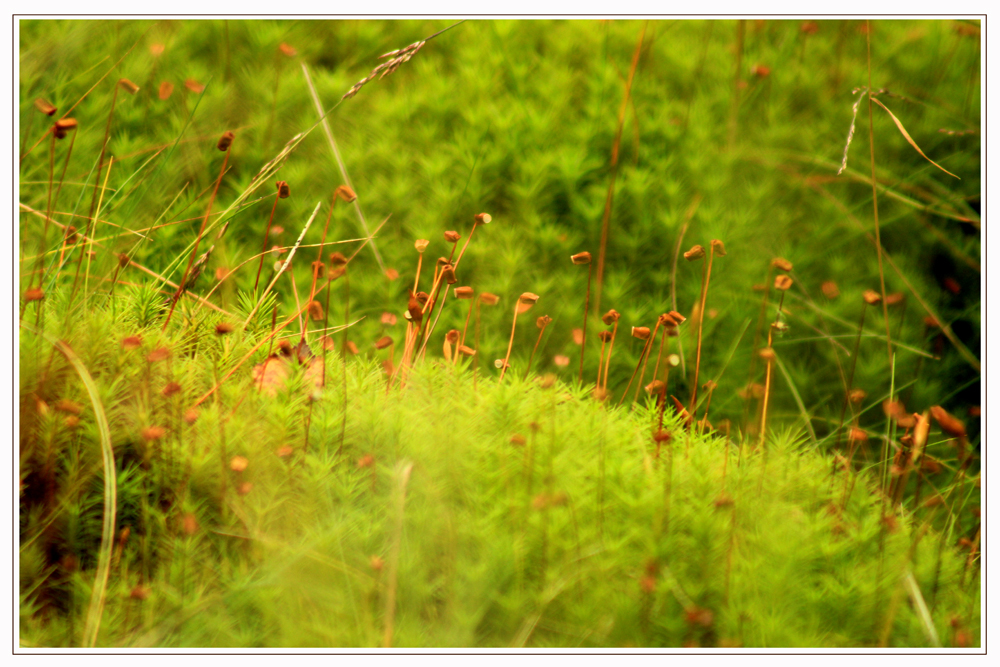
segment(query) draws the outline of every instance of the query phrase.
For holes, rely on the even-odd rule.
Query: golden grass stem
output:
[[[262,269],[264,259],[267,254],[267,244],[269,237],[269,233],[272,226],[277,204],[280,198],[280,191],[276,192],[274,201],[265,232],[258,270],[255,280],[254,289],[255,293],[259,285],[259,279]]]
[[[501,372],[498,382],[502,381],[507,368],[513,344],[517,318],[520,303],[517,299],[514,306],[514,314],[510,338],[508,348]]]
[[[583,383],[583,374],[585,350],[587,339],[587,326],[590,297],[591,281],[593,270],[593,263],[588,260],[588,279],[586,296],[585,301],[583,328],[583,337],[581,345],[581,355],[579,373],[579,381],[582,386]]]

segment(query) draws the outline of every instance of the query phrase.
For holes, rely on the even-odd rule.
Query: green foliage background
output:
[[[358,387],[378,384],[373,340],[389,332],[401,348],[404,309],[416,262],[414,239],[431,239],[428,260],[451,251],[442,231],[470,232],[474,213],[489,211],[494,223],[475,231],[458,282],[502,296],[498,308],[484,308],[479,368],[493,382],[492,360],[505,354],[512,302],[526,290],[542,296],[528,317],[553,316],[533,368],[574,381],[586,277],[568,256],[586,249],[597,256],[624,86],[640,33],[643,41],[622,129],[603,292],[589,319],[585,380],[596,378],[601,312],[615,308],[624,328],[649,325],[673,306],[691,319],[682,327],[683,369],[671,375],[670,393],[688,400],[697,334],[691,314],[701,292],[701,263],[675,262],[675,249],[722,239],[729,254],[714,261],[707,302],[701,380],[716,379],[711,420],[731,419],[734,435],[753,426],[740,390],[764,373],[752,350],[770,260],[781,256],[794,263],[794,284],[783,304],[790,332],[774,343],[784,370],[774,377],[769,414],[787,449],[832,450],[865,289],[881,290],[874,233],[867,100],[852,91],[870,82],[864,21],[466,21],[427,43],[411,60],[334,108],[327,117],[370,228],[389,217],[373,245],[400,278],[389,281],[369,247],[351,265],[351,337],[366,359],[350,376]],[[132,441],[150,420],[173,419],[240,356],[213,338],[218,315],[182,302],[176,331],[157,336],[163,313],[151,278],[129,267],[113,300],[98,278],[113,276],[119,252],[177,282],[222,161],[214,144],[225,129],[236,132],[232,153],[213,211],[227,210],[295,134],[312,130],[277,173],[293,193],[276,208],[274,242],[291,246],[317,202],[325,205],[304,242],[317,243],[331,193],[343,181],[302,74],[305,63],[326,110],[379,62],[377,56],[425,38],[450,24],[431,21],[20,21],[20,203],[44,213],[49,197],[49,140],[34,145],[46,128],[32,101],[43,96],[63,113],[97,83],[71,114],[79,123],[54,219],[86,216],[115,81],[123,76],[141,86],[137,96],[118,94],[106,152],[115,158],[101,210],[84,333],[68,296],[74,265],[47,283],[46,326],[72,343],[109,396],[106,403]],[[366,523],[366,502],[385,514],[398,459],[417,459],[415,479],[435,479],[431,490],[415,491],[417,522],[428,526],[415,559],[403,561],[399,643],[410,645],[508,645],[545,600],[583,595],[530,639],[539,645],[678,644],[692,639],[675,596],[657,591],[648,615],[673,620],[642,626],[638,588],[619,599],[603,588],[569,593],[582,577],[641,578],[642,561],[719,534],[715,508],[666,541],[642,536],[656,502],[620,496],[621,533],[581,570],[572,565],[575,546],[593,538],[598,525],[580,515],[578,533],[551,539],[566,571],[530,594],[496,583],[539,576],[537,561],[521,567],[461,547],[472,540],[538,555],[529,518],[472,530],[455,461],[502,475],[476,490],[472,514],[515,493],[491,443],[507,443],[513,426],[470,417],[463,431],[421,432],[410,452],[402,426],[384,442],[369,431],[385,413],[401,424],[438,414],[408,407],[394,414],[370,391],[350,406],[349,459],[373,451],[379,472],[371,496],[362,496],[363,474],[333,482],[319,471],[336,457],[324,448],[302,459],[311,490],[330,494],[297,506],[295,522],[274,508],[256,507],[238,530],[257,529],[273,537],[262,553],[237,554],[223,593],[208,586],[208,554],[225,540],[179,536],[177,516],[194,511],[202,524],[236,522],[214,495],[218,442],[199,429],[194,454],[162,456],[168,472],[151,487],[146,468],[121,467],[119,483],[141,520],[143,581],[170,581],[174,617],[135,624],[129,601],[113,612],[124,640],[179,645],[377,645],[381,627],[376,612],[288,594],[268,607],[246,563],[267,562],[264,577],[282,591],[305,589],[295,564],[316,550],[345,549],[331,571],[367,573],[344,584],[372,589],[350,604],[367,604],[384,593],[361,556],[376,552],[389,523]],[[870,84],[928,156],[961,178],[953,179],[922,158],[877,106],[872,119],[882,242],[902,276],[885,266],[886,293],[907,293],[888,313],[897,354],[894,373],[887,358],[881,309],[868,308],[852,386],[865,390],[859,423],[874,434],[885,427],[881,405],[892,385],[912,412],[940,404],[965,420],[975,447],[979,428],[966,409],[979,403],[979,372],[925,318],[918,294],[977,360],[980,356],[980,51],[978,23],[952,21],[872,21]],[[94,430],[73,436],[33,415],[35,397],[54,402],[73,385],[67,371],[49,388],[36,388],[50,350],[38,337],[21,348],[22,483],[34,473],[39,441],[59,451],[59,485],[76,519],[59,516],[49,553],[22,552],[22,581],[39,583],[66,552],[92,559],[100,536],[99,485],[93,468],[74,462],[70,443],[96,442]],[[749,631],[736,611],[719,616],[719,635],[697,641],[791,646],[875,644],[874,626],[846,618],[842,636],[822,629],[831,590],[812,581],[815,607],[762,612],[748,587],[739,589],[756,620]],[[150,387],[106,342],[142,332],[146,352],[162,344],[189,355],[177,404],[135,399]],[[195,293],[214,288],[216,267],[234,267],[259,250],[274,191],[268,182],[237,209],[215,249]],[[252,446],[258,456],[301,438],[302,399],[275,407],[256,398],[240,409],[249,384],[241,375],[223,394],[247,435],[263,415],[268,436]],[[751,520],[765,526],[791,496],[808,525],[823,532],[822,460],[808,459],[818,475],[793,492],[756,504]],[[288,625],[280,616],[237,617],[249,608],[283,609],[294,620],[316,605],[351,619],[344,634]],[[22,584],[22,620],[41,644],[78,642],[74,621],[52,633],[52,616],[30,614],[33,584]],[[852,584],[860,550],[830,569],[843,598],[892,602],[879,583]],[[44,220],[21,209],[21,293],[29,284]],[[673,573],[701,607],[718,607],[721,583],[717,571]],[[622,335],[610,368],[612,401],[623,394],[642,344]],[[254,261],[244,266],[211,297],[226,312],[241,313],[239,291],[251,292]],[[621,489],[632,489],[642,475],[659,490],[650,452],[630,458],[618,451]],[[805,552],[767,573],[775,588],[788,587],[816,566]],[[355,212],[339,204],[330,223],[333,241],[364,237]],[[200,603],[232,611],[188,634],[172,632]],[[466,309],[451,299],[428,349],[436,357],[443,332],[463,325]],[[550,481],[589,509],[594,487],[567,481],[569,462]],[[520,376],[538,330],[520,326],[510,364]],[[76,610],[73,585],[69,576],[41,607]],[[339,437],[340,412],[320,409],[320,441]],[[862,100],[845,174],[837,176],[855,101]],[[205,468],[204,489],[177,485],[183,465]],[[280,318],[295,313],[295,297],[285,279],[276,288]],[[966,516],[934,525],[953,541],[970,530]],[[291,265],[301,298],[314,248]],[[857,509],[858,541],[867,544],[879,522]],[[260,489],[286,489],[285,470],[275,461]],[[22,502],[22,541],[45,518]],[[202,561],[198,585],[172,569]],[[898,640],[902,645],[924,641],[915,620]],[[58,232],[49,229],[47,262],[58,260]],[[581,435],[593,457],[600,447],[589,425]],[[841,294],[828,300],[819,286],[832,279]],[[55,174],[62,170],[66,141],[56,144]],[[412,570],[440,560],[448,564],[442,573]],[[396,328],[379,324],[383,311],[400,316]],[[175,86],[167,101],[156,95],[163,80]],[[699,471],[690,470],[683,483],[699,489]],[[696,457],[718,449],[699,439]],[[188,78],[206,86],[200,95],[183,84]],[[504,593],[475,591],[486,580]],[[560,353],[574,361],[563,369],[553,362]],[[556,460],[574,450],[560,439]],[[760,574],[746,559],[736,571]],[[935,574],[917,574],[923,589]],[[233,347],[250,350],[250,335]]]

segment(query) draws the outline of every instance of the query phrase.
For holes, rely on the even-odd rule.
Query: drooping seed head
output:
[[[422,254],[425,251],[429,244],[429,240],[423,239],[419,239],[415,241],[414,246],[417,251]]]
[[[346,265],[348,262],[347,258],[340,252],[332,252],[329,260],[331,265],[337,267]]]
[[[538,317],[536,321],[536,325],[538,329],[543,329],[549,325],[552,321],[552,318],[547,315],[543,315]]]
[[[446,241],[451,243],[455,243],[461,239],[461,235],[456,231],[444,231],[444,237]]]
[[[632,327],[631,331],[631,335],[636,338],[640,340],[647,340],[651,333],[649,327]]]
[[[378,350],[384,349],[393,344],[393,340],[390,336],[386,335],[381,338],[374,343],[374,347]]]
[[[540,297],[536,294],[525,292],[519,297],[516,310],[518,314],[522,314],[527,311],[537,302]]]
[[[470,286],[463,286],[454,289],[454,293],[456,298],[465,300],[472,299],[474,295],[474,289]]]
[[[457,342],[460,336],[460,332],[456,329],[452,329],[447,332],[445,338],[447,341],[453,344]]]
[[[604,324],[609,326],[616,322],[620,320],[620,315],[616,310],[610,310],[602,316],[602,321]]]
[[[357,195],[350,186],[342,184],[335,189],[334,198],[339,198],[348,203],[352,203],[357,199]]]
[[[786,259],[780,257],[772,259],[771,266],[785,272],[791,272],[793,268],[793,264]]]
[[[429,300],[429,296],[426,292],[420,291],[414,295],[416,299],[420,306],[425,306],[428,300]]]
[[[695,245],[689,250],[685,252],[683,256],[688,261],[695,261],[704,257],[706,253],[704,247],[700,245]]]
[[[343,276],[346,272],[346,266],[333,267],[331,266],[327,272],[327,276],[331,281],[336,280]]]
[[[788,290],[793,284],[793,281],[788,275],[782,274],[776,277],[774,285],[775,289],[782,291]]]
[[[725,250],[724,245],[722,241],[717,239],[711,240],[711,245],[715,255],[720,256],[724,256],[727,254]]]
[[[449,285],[453,285],[457,282],[457,278],[455,274],[453,265],[449,263],[442,268],[441,276]]]
[[[450,260],[446,257],[442,257],[444,256],[438,258],[437,263],[438,268],[442,268],[450,264]]]
[[[601,341],[605,343],[609,342],[612,337],[612,332],[607,330],[599,332],[598,336]]]
[[[523,446],[526,444],[527,440],[524,435],[518,433],[514,433],[511,437],[509,441],[512,445],[519,446]]]
[[[53,116],[56,113],[57,109],[56,107],[46,100],[42,98],[37,98],[34,103],[36,108],[41,112],[49,116]]]
[[[118,81],[118,86],[129,94],[134,95],[140,90],[140,87],[133,82],[126,78],[123,78]]]
[[[141,346],[142,340],[140,336],[131,336],[123,338],[121,345],[124,349],[128,350],[135,349]]]
[[[489,224],[492,219],[491,215],[487,213],[480,213],[475,216],[475,222],[478,224]]]
[[[76,120],[72,118],[63,118],[55,122],[53,131],[57,139],[62,139],[71,131],[77,128],[78,124]]]
[[[476,355],[476,350],[468,346],[464,345],[460,345],[456,350],[462,355],[471,357]]]
[[[934,406],[929,409],[932,416],[944,432],[953,437],[966,437],[966,430],[964,424],[959,420],[939,406]]]
[[[171,355],[169,349],[165,347],[160,347],[149,353],[146,358],[148,362],[152,363],[168,359]]]
[[[575,254],[571,256],[571,260],[574,265],[586,265],[591,263],[592,259],[591,254],[585,251]]]
[[[664,313],[659,316],[658,320],[658,324],[662,327],[676,327],[679,323],[668,313]]]
[[[673,310],[668,313],[675,321],[678,325],[684,323],[687,318],[680,313]]]
[[[289,184],[285,181],[277,181],[276,186],[277,186],[278,198],[284,199],[289,197],[290,193]]]
[[[881,297],[879,293],[869,289],[870,290],[865,290],[862,296],[866,304],[871,305],[878,305],[881,301]]]

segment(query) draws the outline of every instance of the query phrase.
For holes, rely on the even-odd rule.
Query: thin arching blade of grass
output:
[[[322,202],[318,202],[302,230],[295,244],[289,253],[288,257],[277,272],[271,282],[262,293],[260,298],[242,326],[245,328],[253,318],[257,311],[260,305],[277,282],[280,277],[290,264],[302,240],[322,206]]]
[[[353,190],[353,186],[347,172],[346,167],[340,153],[335,139],[332,133],[327,116],[323,113],[321,101],[311,79],[306,63],[302,61],[301,65],[310,93],[335,160],[340,170],[344,183]],[[364,236],[370,236],[370,232],[364,215],[360,206],[360,199],[356,197],[353,202]],[[385,273],[385,265],[376,245],[373,240],[371,247],[382,273]]]
[[[907,568],[904,579],[907,589],[916,610],[917,614],[921,621],[931,646],[938,648],[942,646],[929,610],[925,600],[913,575],[911,570]]]
[[[38,332],[28,323],[22,321],[21,325],[42,336],[59,350],[73,366],[85,387],[93,405],[95,420],[97,424],[102,455],[104,478],[104,511],[101,541],[97,570],[86,620],[83,645],[89,647],[95,647],[104,606],[114,540],[116,509],[116,470],[109,426],[98,388],[90,373],[76,354],[67,344],[56,339],[46,332]]]
[[[903,194],[880,182],[880,193],[885,195],[916,210],[929,213],[953,220],[972,224],[979,229],[981,219],[973,211],[971,215],[962,215],[946,202],[936,199],[928,204]],[[782,157],[799,163],[817,166],[836,172],[837,164],[831,161],[818,158],[808,155],[788,152],[782,153]],[[844,173],[852,179],[871,186],[871,177],[848,167]],[[757,158],[749,158],[774,167],[781,167],[781,161],[761,160]],[[830,176],[831,181],[840,180]],[[814,182],[810,182],[809,186],[814,186]],[[903,180],[896,183],[902,184]],[[880,170],[884,173],[884,167]]]
[[[774,359],[778,367],[785,379],[792,395],[798,407],[806,428],[808,431],[814,445],[818,445],[818,439],[811,423],[811,418],[804,404],[796,386],[786,368],[781,360],[780,356],[775,353]]]
[[[897,117],[879,100],[875,96],[870,96],[870,99],[884,109],[889,115],[901,133],[907,141],[919,154],[936,167],[942,171],[955,178],[961,180],[958,176],[948,171],[932,160],[925,154],[911,137]]]

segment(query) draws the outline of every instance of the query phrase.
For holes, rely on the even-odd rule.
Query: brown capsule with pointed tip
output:
[[[620,314],[615,310],[611,309],[601,317],[604,324],[609,326],[616,322],[620,320]]]
[[[225,151],[229,149],[234,139],[234,133],[230,131],[227,131],[223,133],[218,142],[217,145],[218,150]]]
[[[727,254],[723,243],[721,240],[716,239],[711,241],[711,246],[715,255],[720,256],[724,256]]]
[[[357,199],[357,195],[350,186],[342,184],[336,188],[334,195],[335,199],[338,197],[348,203],[352,203]]]
[[[668,313],[675,321],[679,325],[686,321],[687,318],[680,313],[673,310]]]
[[[457,278],[455,274],[453,265],[449,263],[442,268],[441,276],[447,284],[452,285],[457,283]]]
[[[465,300],[472,299],[474,295],[474,289],[470,286],[464,286],[460,287],[454,288],[454,294],[457,299],[461,299]]]
[[[549,325],[552,321],[552,318],[547,315],[543,315],[538,317],[536,321],[536,325],[538,329],[543,329]]]
[[[461,239],[461,235],[456,231],[444,231],[444,237],[446,241],[451,243],[455,243]]]
[[[571,260],[574,265],[586,265],[591,263],[592,259],[591,253],[585,251],[575,254],[571,256]]]
[[[658,320],[658,324],[663,327],[676,327],[679,323],[668,313],[664,313],[659,316]]]
[[[280,199],[288,198],[290,194],[289,184],[285,181],[277,181],[276,185],[277,189],[278,197]]]
[[[788,290],[793,284],[793,280],[787,275],[782,274],[776,277],[774,285],[775,289],[779,290],[784,291]]]
[[[640,340],[647,340],[651,333],[649,327],[632,327],[631,331],[631,335],[636,338]]]
[[[688,261],[695,261],[704,257],[706,253],[704,247],[700,245],[695,245],[689,250],[684,253],[684,259]]]
[[[600,340],[604,343],[606,343],[610,341],[612,337],[612,332],[607,330],[599,332],[598,336]]]

